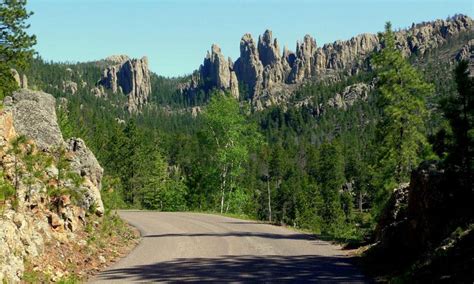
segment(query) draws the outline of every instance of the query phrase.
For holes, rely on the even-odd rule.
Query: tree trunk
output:
[[[271,200],[271,193],[270,189],[269,178],[267,178],[267,186],[268,198],[268,202],[269,218],[269,222],[272,223],[272,217]]]
[[[227,170],[225,166],[223,173],[222,172],[221,189],[221,204],[220,213],[223,214],[224,205],[225,197],[225,192],[226,180]]]
[[[359,191],[359,196],[358,205],[360,213],[364,212],[363,211],[363,196],[362,191]]]

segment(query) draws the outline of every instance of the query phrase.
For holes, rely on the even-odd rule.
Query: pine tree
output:
[[[27,11],[25,7],[27,2],[26,0],[5,0],[0,3],[0,99],[9,94],[18,87],[11,73],[11,68],[26,68],[33,55],[32,46],[36,45],[36,37],[33,35],[28,35],[25,30],[30,26],[24,22],[33,14]]]
[[[147,155],[151,162],[146,164],[150,166],[147,170],[148,171],[144,179],[144,183],[142,191],[143,197],[143,204],[145,208],[150,209],[158,209],[163,210],[166,205],[167,201],[164,197],[166,193],[168,182],[168,165],[158,150],[153,151],[155,152],[149,153],[148,151]]]
[[[381,141],[380,150],[380,162],[383,172],[386,187],[393,187],[407,180],[412,169],[418,165],[421,160],[421,154],[426,150],[427,144],[425,133],[425,124],[428,114],[425,104],[425,98],[433,92],[433,86],[425,82],[421,74],[407,61],[396,47],[394,34],[391,28],[391,24],[387,23],[381,38],[383,45],[381,52],[375,55],[372,61],[377,75],[377,101],[382,113],[382,118],[378,125],[378,129]]]
[[[342,209],[341,202],[340,192],[345,181],[344,172],[344,160],[342,155],[341,144],[337,141],[333,141],[330,143],[326,142],[319,148],[319,157],[317,167],[318,178],[317,179],[320,186],[322,198],[324,202],[323,207],[318,209],[318,210],[324,224],[326,232],[333,233],[343,225],[344,219],[344,213]]]
[[[468,61],[461,61],[457,66],[455,70],[455,79],[457,86],[457,92],[442,102],[442,108],[445,116],[448,120],[452,131],[452,140],[449,144],[447,161],[451,169],[460,173],[459,179],[463,182],[465,187],[472,189],[474,166],[474,79],[469,76],[469,68]]]

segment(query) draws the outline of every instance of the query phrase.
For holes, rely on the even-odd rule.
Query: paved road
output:
[[[368,282],[338,247],[317,239],[311,236],[280,227],[214,215],[190,213],[172,213],[129,211],[120,211],[120,216],[141,231],[143,239],[133,252],[96,277],[92,282],[100,283],[105,282],[218,282],[265,282],[270,283],[279,282],[340,282],[360,283]]]

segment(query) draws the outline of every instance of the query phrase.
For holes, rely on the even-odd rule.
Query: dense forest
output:
[[[472,263],[472,248],[467,243],[472,239],[474,162],[474,84],[471,47],[470,62],[455,57],[461,46],[474,37],[473,31],[464,32],[422,55],[415,53],[408,57],[402,54],[390,22],[378,36],[382,47],[368,57],[367,67],[350,76],[340,73],[336,80],[313,79],[298,84],[287,100],[262,109],[256,109],[249,91],[244,85],[239,86],[240,99],[221,89],[202,88],[191,96],[182,90],[195,74],[176,78],[168,78],[150,73],[151,97],[139,112],[130,112],[126,107],[128,96],[106,89],[101,94],[93,93],[90,88],[97,87],[107,65],[106,60],[81,63],[67,63],[47,62],[32,51],[37,39],[23,31],[29,27],[23,22],[31,15],[24,8],[25,3],[12,1],[10,9],[0,9],[4,42],[0,48],[0,98],[8,97],[18,88],[13,71],[28,78],[28,88],[52,94],[56,99],[58,121],[64,139],[82,136],[105,170],[101,193],[107,209],[131,208],[164,211],[195,211],[237,215],[306,230],[326,238],[359,245],[377,242],[367,253],[367,259],[376,261],[388,255],[395,256],[393,267],[383,264],[389,272],[406,269],[405,259],[412,263],[421,255],[441,245],[446,238],[462,240],[449,252],[430,255],[434,261],[415,265],[420,282],[430,278],[425,274],[444,269],[447,255],[464,265]],[[336,96],[357,84],[367,86],[367,95],[338,107]],[[398,204],[396,199],[408,188],[412,199]],[[465,254],[455,251],[466,246],[471,260],[464,260]],[[394,205],[403,217],[401,221],[391,215]],[[424,224],[408,224],[410,220],[419,220],[422,215]],[[28,138],[22,136],[23,142],[12,141],[14,150]],[[408,238],[411,233],[420,233],[423,237]],[[61,172],[66,170],[58,166],[58,181]],[[409,280],[414,271],[404,273]],[[406,237],[411,244],[401,244]],[[403,252],[405,258],[396,259]],[[2,188],[2,199],[7,196]]]
[[[336,82],[313,81],[305,83],[298,88],[289,103],[270,107],[262,111],[254,111],[248,102],[240,102],[219,91],[202,92],[194,98],[188,98],[179,92],[179,85],[190,78],[165,78],[152,74],[152,102],[139,114],[131,115],[122,106],[126,96],[109,93],[105,99],[90,94],[90,86],[95,86],[103,68],[103,62],[78,63],[55,63],[36,58],[25,71],[31,88],[41,89],[58,97],[58,114],[65,137],[84,137],[106,170],[102,193],[109,206],[123,208],[129,207],[168,211],[183,210],[213,211],[237,214],[311,230],[316,233],[347,240],[361,240],[370,237],[378,216],[392,192],[399,184],[409,181],[410,173],[422,160],[446,158],[452,133],[443,105],[444,101],[458,92],[453,77],[454,67],[451,58],[436,59],[462,44],[471,35],[464,35],[422,57],[404,58],[394,46],[390,26],[382,36],[386,42],[386,48],[371,57],[372,69]],[[359,100],[346,109],[327,108],[317,114],[313,109],[293,103],[308,98],[316,105],[323,104],[347,86],[361,82],[375,85],[365,100]],[[62,82],[69,81],[82,82],[73,96],[61,88]],[[196,116],[189,113],[189,107],[198,105],[204,110]],[[395,82],[394,76],[407,83],[400,86]],[[402,91],[404,96],[395,95]],[[396,136],[405,131],[402,137]]]

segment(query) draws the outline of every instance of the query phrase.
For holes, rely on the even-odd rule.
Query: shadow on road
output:
[[[137,281],[152,282],[158,281],[171,282],[264,282],[341,282],[360,283],[367,282],[366,278],[356,270],[348,258],[340,257],[300,256],[224,256],[217,258],[193,258],[179,259],[147,265],[142,265],[129,268],[111,270],[101,273],[101,279],[118,281],[132,277]]]
[[[316,236],[307,234],[277,234],[271,233],[249,232],[241,232],[235,231],[237,232],[221,233],[180,233],[162,234],[146,235],[142,237],[147,238],[155,238],[178,237],[251,237],[271,239],[278,239],[299,240],[320,241],[320,244],[318,241],[318,245],[330,245],[323,241],[319,240]]]

